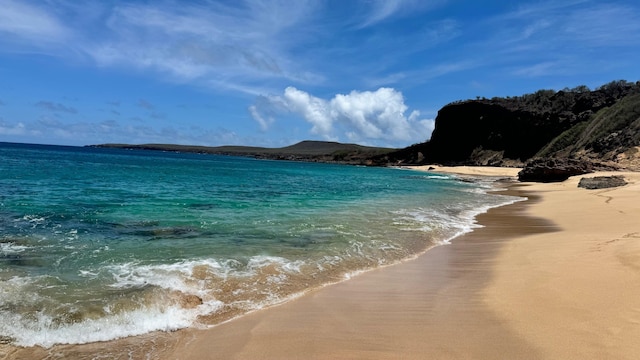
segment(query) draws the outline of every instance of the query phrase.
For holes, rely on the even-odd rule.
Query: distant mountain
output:
[[[246,156],[264,159],[344,163],[348,164],[371,165],[371,159],[397,150],[390,148],[369,147],[353,144],[346,144],[334,142],[312,141],[303,141],[296,144],[280,148],[272,148],[241,146],[225,146],[213,147],[167,144],[109,144],[91,145],[91,147],[112,148],[139,150],[150,150],[193,153]]]
[[[620,80],[606,84],[592,91],[585,86],[560,91],[542,90],[524,96],[460,101],[447,105],[439,111],[435,121],[435,129],[429,141],[373,158],[374,164],[427,164],[519,166],[534,158],[570,159],[640,170],[640,81],[635,83]]]

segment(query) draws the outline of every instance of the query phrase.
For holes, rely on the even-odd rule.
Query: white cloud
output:
[[[322,81],[324,77],[304,65],[305,59],[297,59],[292,49],[313,36],[309,33],[314,26],[316,11],[322,4],[316,1],[258,0],[240,0],[229,3],[217,2],[188,3],[169,1],[107,3],[103,2],[80,2],[61,0],[44,1],[32,0],[2,0],[0,14],[0,52],[21,51],[34,51],[42,54],[83,61],[89,60],[100,66],[125,68],[160,73],[167,79],[176,82],[194,82],[214,89],[239,91],[253,94],[260,93],[265,81],[282,80],[289,82],[306,83]]]
[[[499,47],[496,51],[504,56],[512,56],[517,60],[530,60],[534,57],[541,59],[563,56],[567,59],[593,56],[586,53],[590,51],[600,51],[601,48],[632,47],[640,41],[640,15],[636,7],[614,2],[603,4],[592,1],[576,0],[574,1],[548,1],[529,3],[520,6],[514,11],[494,17],[485,25],[491,29],[499,29],[482,44],[489,49]]]
[[[269,116],[266,117],[262,116],[255,105],[252,105],[248,108],[251,115],[259,124],[262,131],[267,131],[272,123],[274,122],[274,118]]]
[[[63,113],[76,114],[77,112],[78,111],[74,108],[60,103],[57,103],[49,101],[40,101],[35,104],[35,106],[41,109],[50,111],[56,113]]]
[[[330,104],[326,101],[299,90],[293,87],[286,87],[284,95],[284,102],[290,111],[303,115],[304,118],[313,125],[311,133],[323,136],[328,139],[332,139],[333,123],[335,119],[331,112],[332,110]]]
[[[358,27],[363,28],[376,24],[394,16],[404,15],[414,13],[418,11],[422,11],[428,8],[433,8],[441,5],[447,1],[445,0],[432,0],[428,1],[418,0],[368,0],[367,2],[370,7],[365,19]]]
[[[22,122],[20,122],[13,124],[3,123],[5,122],[0,121],[0,135],[10,135],[8,136],[22,135],[27,134],[28,130]]]
[[[375,47],[370,52],[362,43],[361,28],[378,25],[387,20],[395,20],[440,6],[447,1],[393,0],[364,0],[338,6],[322,1],[310,0],[257,0],[181,2],[176,1],[122,2],[51,0],[0,0],[3,6],[0,16],[0,52],[26,49],[79,63],[87,61],[101,67],[111,67],[144,72],[170,82],[189,83],[222,92],[229,91],[254,95],[270,93],[289,84],[309,86],[323,84],[338,77],[355,87],[388,85],[397,81],[398,70],[389,70],[399,64],[408,64],[407,58],[418,49],[423,50],[449,40],[459,34],[457,22],[449,19],[425,23],[423,28],[402,36],[404,44],[398,44],[398,36],[376,31]],[[364,74],[355,80],[343,77],[340,73],[351,73],[349,67]],[[367,76],[381,79],[367,83]],[[376,57],[376,64],[369,64],[369,59]]]
[[[594,6],[577,10],[569,14],[567,18],[563,20],[561,28],[567,38],[576,41],[591,47],[636,47],[640,38],[640,15],[636,9],[628,6],[612,4],[598,4]]]
[[[33,41],[45,43],[50,42],[60,42],[68,38],[70,34],[68,30],[57,18],[45,11],[37,7],[22,1],[5,0],[1,3],[2,9],[0,12],[0,33],[7,33],[12,37],[16,37],[20,40],[29,42]]]
[[[271,105],[282,108],[293,114],[301,115],[306,121],[312,125],[310,132],[327,140],[336,141],[345,141],[392,146],[405,146],[409,143],[424,141],[429,138],[433,128],[433,119],[420,119],[420,111],[414,110],[406,117],[407,108],[402,93],[392,88],[380,88],[375,91],[353,91],[348,94],[338,94],[328,101],[293,87],[287,87],[282,97],[270,97]],[[260,106],[253,105],[250,110],[256,121],[262,126],[265,122],[259,111],[274,111],[263,104]]]
[[[269,79],[286,79],[290,81],[305,82],[322,78],[302,69],[296,61],[292,61],[288,49],[300,31],[291,31],[291,27],[303,22],[316,6],[314,2],[300,1],[272,1],[246,0],[229,5],[210,3],[206,5],[157,3],[120,5],[112,10],[106,24],[110,34],[102,40],[86,47],[87,53],[103,66],[121,66],[158,71],[170,75],[177,81],[190,81],[199,80],[214,88],[225,88],[253,93],[257,82]]]
[[[159,128],[142,125],[135,125],[109,120],[98,122],[90,122],[84,121],[68,122],[49,117],[42,117],[37,120],[11,123],[0,120],[0,141],[14,141],[40,143],[63,143],[71,145],[84,145],[110,142],[121,143],[172,143],[190,145],[203,145],[214,146],[219,145],[257,143],[240,137],[234,132],[223,128],[211,129],[206,129],[196,126],[185,128],[170,126]]]
[[[515,75],[519,76],[528,77],[536,77],[547,76],[556,74],[561,75],[559,74],[568,73],[566,69],[560,67],[557,62],[552,62],[548,61],[534,64],[533,65],[516,68],[512,71]]]

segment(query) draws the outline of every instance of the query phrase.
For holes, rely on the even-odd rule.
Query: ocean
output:
[[[414,257],[434,246],[443,245],[476,227],[475,215],[521,199],[490,193],[494,185],[490,180],[462,181],[454,176],[399,169],[361,167],[331,164],[260,160],[245,158],[196,154],[0,143],[0,342],[14,345],[51,347],[56,344],[79,344],[189,327],[207,327],[299,296],[309,290],[347,279],[369,269],[392,264]]]

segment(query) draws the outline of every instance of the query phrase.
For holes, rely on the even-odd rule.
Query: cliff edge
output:
[[[584,86],[559,91],[541,90],[534,93],[515,97],[468,100],[448,104],[439,111],[435,121],[435,128],[429,141],[377,157],[374,162],[398,165],[439,163],[449,165],[521,166],[531,159],[539,158],[570,159],[589,162],[597,166],[618,167],[640,170],[640,81],[635,83],[619,80],[604,85],[593,91]]]

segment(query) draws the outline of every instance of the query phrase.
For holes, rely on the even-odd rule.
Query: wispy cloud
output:
[[[512,42],[531,40],[538,41],[542,47],[542,40],[546,40],[549,46],[573,44],[588,48],[636,45],[640,36],[640,15],[637,9],[620,3],[610,2],[605,4],[591,1],[549,1],[545,2],[525,5],[512,12],[498,18],[497,20],[514,31],[508,33],[517,35],[512,38]]]
[[[455,21],[446,20],[428,22],[411,34],[370,34],[363,44],[353,25],[353,17],[343,14],[335,18],[328,4],[318,1],[257,0],[190,2],[155,1],[151,2],[75,2],[58,0],[44,2],[7,0],[0,16],[0,33],[8,34],[0,44],[7,41],[51,55],[61,57],[77,56],[75,60],[90,61],[99,66],[141,71],[178,83],[190,83],[222,91],[230,91],[254,95],[265,94],[289,85],[320,85],[335,79],[331,69],[344,69],[364,63],[358,59],[370,57],[371,53],[358,51],[374,41],[377,47],[369,47],[380,57],[379,68],[380,77],[389,76],[386,67],[405,60],[407,56],[451,39],[458,34]],[[361,26],[369,28],[382,22],[414,15],[445,4],[444,0],[426,2],[417,0],[368,0],[349,4]],[[406,44],[397,44],[401,38]]]
[[[401,82],[405,86],[413,86],[427,82],[453,74],[482,67],[487,65],[487,59],[466,59],[458,61],[454,59],[440,63],[434,64],[428,67],[419,67],[415,69],[411,69],[400,73],[393,73],[381,78],[369,77],[365,78],[366,83],[371,86],[387,85]]]
[[[172,126],[157,128],[140,124],[136,125],[109,120],[97,122],[82,121],[70,122],[64,122],[56,119],[44,117],[36,121],[17,122],[13,123],[0,121],[0,135],[9,136],[17,140],[24,138],[31,142],[36,141],[43,143],[47,143],[54,139],[63,139],[68,144],[79,145],[94,144],[108,142],[133,143],[141,143],[166,142],[170,139],[172,143],[184,144],[217,145],[224,144],[245,144],[251,142],[241,138],[234,132],[223,128],[207,129],[195,126],[183,129]]]
[[[469,45],[471,51],[480,54],[485,54],[486,63],[494,67],[498,66],[512,70],[512,75],[530,77],[569,74],[591,70],[588,62],[583,61],[586,57],[591,59],[591,66],[599,60],[598,51],[619,51],[623,48],[631,48],[640,42],[640,14],[637,7],[631,7],[619,2],[609,2],[605,4],[587,0],[569,1],[548,1],[524,4],[509,12],[498,15],[480,24],[477,31],[487,31],[487,36],[474,44]]]
[[[513,74],[524,77],[534,77],[547,76],[564,72],[565,71],[559,63],[551,61],[546,61],[527,66],[517,68],[513,69]]]
[[[29,135],[29,131],[30,132],[22,122],[12,123],[2,122],[4,121],[0,120],[0,135],[15,136],[20,136]]]
[[[199,80],[215,86],[238,83],[247,85],[258,80],[265,80],[271,78],[286,79],[290,81],[303,82],[311,78],[288,55],[289,41],[295,41],[296,32],[287,33],[290,28],[306,20],[316,5],[312,2],[300,1],[293,2],[283,1],[267,2],[252,0],[237,3],[233,6],[212,3],[208,6],[163,3],[124,5],[114,8],[108,19],[107,25],[110,36],[94,46],[87,48],[87,52],[102,66],[130,66],[141,69],[157,71],[171,75],[176,79],[190,81]]]
[[[59,103],[48,101],[40,101],[35,104],[36,107],[56,113],[62,113],[75,114],[78,112],[75,108]]]
[[[278,112],[285,109],[285,104],[279,101],[280,97],[270,96],[272,97],[262,96],[257,96],[253,105],[248,106],[248,110],[251,116],[259,125],[260,129],[264,132],[268,131],[275,121]]]
[[[150,102],[144,99],[140,99],[136,104],[137,106],[148,110],[152,110],[155,109],[155,106]]]
[[[371,3],[371,8],[366,19],[359,26],[363,28],[374,24],[384,20],[400,10],[407,2],[402,0],[372,0]]]
[[[322,76],[303,66],[291,52],[291,47],[297,46],[309,36],[306,30],[312,28],[314,11],[321,3],[314,1],[283,1],[244,0],[229,4],[214,2],[189,3],[162,1],[147,3],[117,3],[111,6],[98,2],[83,2],[81,6],[74,2],[59,1],[45,2],[4,0],[0,14],[0,41],[6,52],[9,48],[29,49],[55,56],[79,55],[81,59],[89,59],[100,66],[130,68],[163,74],[173,81],[192,82],[211,87],[253,93],[260,84],[271,79],[301,83],[321,80]],[[306,28],[295,28],[304,23]]]
[[[44,45],[52,42],[57,43],[67,40],[71,37],[71,31],[53,14],[39,7],[23,1],[5,0],[1,3],[2,9],[0,12],[0,34],[5,33],[4,39],[11,39],[15,42],[33,42]]]
[[[434,0],[430,1],[412,0],[369,0],[365,2],[369,7],[368,12],[365,13],[365,17],[358,26],[360,28],[365,28],[377,24],[390,18],[414,13],[418,11],[423,11],[440,6],[446,3],[446,0]]]
[[[561,25],[561,31],[567,39],[575,40],[586,46],[593,47],[618,47],[637,46],[640,41],[640,14],[637,9],[626,5],[608,4],[594,4],[594,6],[577,10],[569,14],[563,21],[563,25]]]

